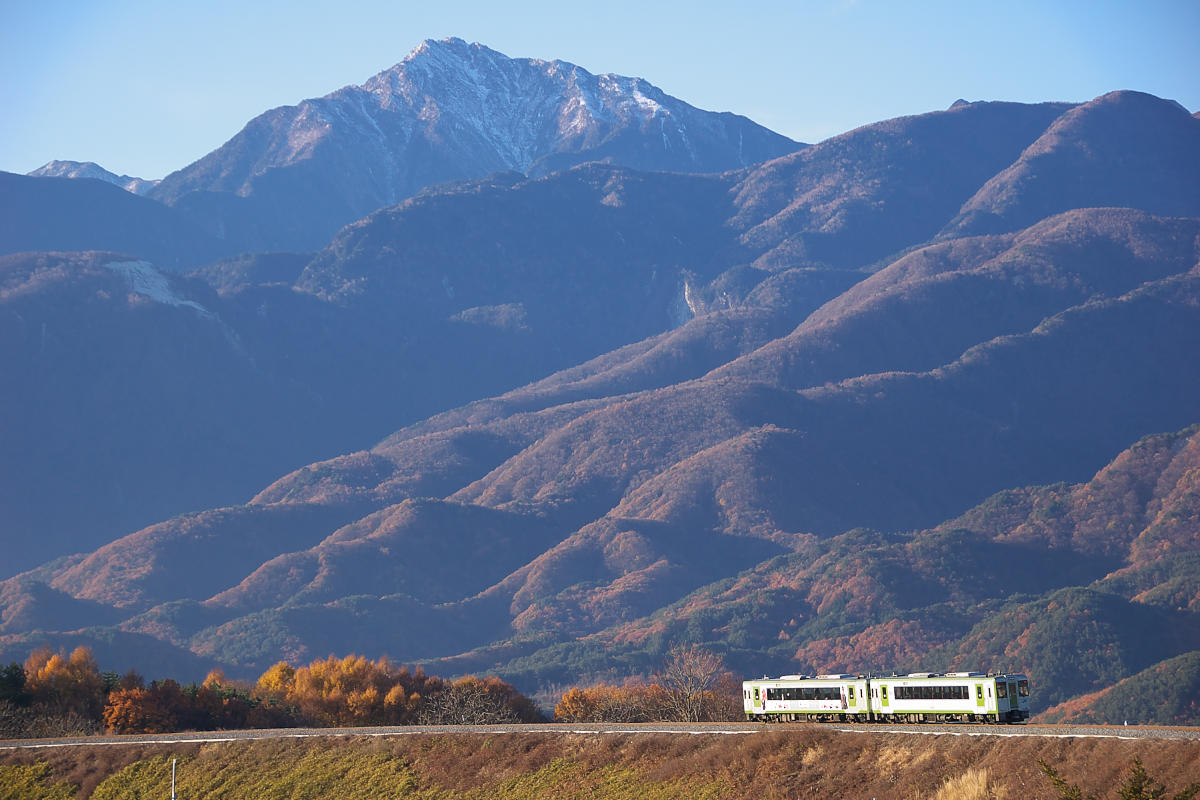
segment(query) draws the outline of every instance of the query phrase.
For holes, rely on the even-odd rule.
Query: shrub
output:
[[[1135,758],[1125,783],[1118,788],[1117,800],[1193,800],[1200,792],[1200,782],[1193,783],[1168,798],[1165,787],[1151,778],[1147,773],[1140,759]],[[1051,767],[1039,759],[1038,763],[1041,769],[1059,793],[1059,800],[1101,800],[1097,795],[1091,794],[1084,795],[1080,787],[1075,784],[1069,784]]]

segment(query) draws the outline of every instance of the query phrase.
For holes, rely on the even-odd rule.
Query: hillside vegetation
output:
[[[1147,773],[1175,793],[1196,778],[1197,744],[1186,741],[999,739],[889,735],[855,736],[814,729],[730,736],[642,734],[530,734],[399,737],[394,739],[336,738],[310,740],[68,749],[39,754],[6,752],[0,755],[0,797],[25,799],[166,797],[170,794],[171,759],[177,759],[177,793],[183,798],[217,798],[233,792],[258,798],[306,797],[447,799],[506,798],[517,800],[577,798],[823,798],[833,800],[867,797],[948,800],[1057,796],[1037,761],[1052,764],[1064,779],[1101,798],[1117,797],[1110,788],[1124,783],[1135,760],[1140,759]]]

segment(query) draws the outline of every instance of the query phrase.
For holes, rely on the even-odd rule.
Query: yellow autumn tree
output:
[[[33,697],[34,702],[55,713],[76,713],[93,720],[99,718],[106,699],[103,680],[91,650],[85,646],[79,646],[68,655],[61,651],[56,652],[47,647],[40,648],[32,653],[25,663],[26,687]]]
[[[255,685],[256,692],[264,696],[283,698],[287,693],[292,683],[296,670],[288,663],[281,661],[275,664],[261,675]]]
[[[261,697],[272,697],[297,708],[303,717],[316,724],[353,726],[381,724],[404,724],[413,720],[424,695],[440,690],[442,683],[439,679],[427,677],[421,668],[413,671],[395,665],[385,657],[376,661],[354,654],[340,658],[333,656],[313,661],[309,665],[295,668],[285,662],[276,663],[258,678],[254,691]]]

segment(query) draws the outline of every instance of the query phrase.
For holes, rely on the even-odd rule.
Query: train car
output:
[[[859,676],[844,674],[810,676],[792,675],[743,681],[744,711],[748,720],[769,721],[819,721],[916,723],[923,722],[1023,722],[1030,717],[1030,687],[1028,677],[1022,674],[987,674],[976,672],[918,673],[887,676]]]
[[[744,710],[748,720],[785,721],[865,721],[869,720],[868,681],[865,677],[846,674],[828,674],[815,676],[789,675],[774,679],[767,678],[743,682]]]
[[[1028,676],[1020,674],[987,675],[979,672],[955,672],[951,673],[914,673],[904,676],[874,677],[870,679],[870,704],[873,719],[891,722],[1022,722],[1030,717]]]

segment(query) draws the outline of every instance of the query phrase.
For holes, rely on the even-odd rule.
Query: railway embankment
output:
[[[177,763],[178,798],[439,798],[769,798],[945,800],[1059,798],[1038,762],[1050,764],[1063,779],[1100,798],[1114,797],[1136,760],[1172,795],[1200,777],[1200,739],[1184,738],[1051,735],[975,735],[881,731],[849,732],[814,726],[781,726],[770,729],[724,726],[726,732],[600,729],[565,732],[498,730],[422,734],[385,733],[207,740],[203,734],[156,740],[126,739],[107,744],[57,744],[52,747],[0,749],[0,799],[170,797],[171,760]]]

